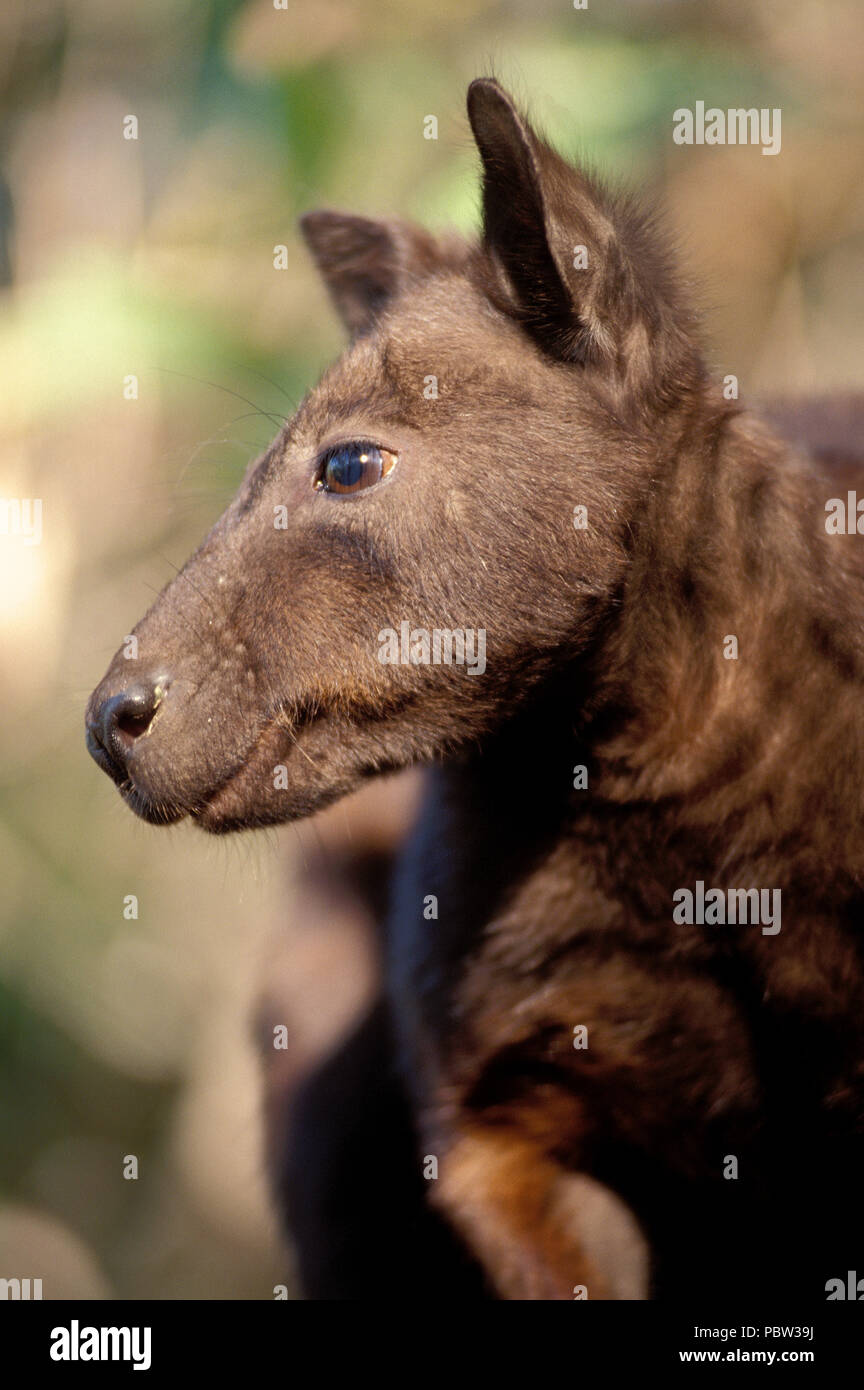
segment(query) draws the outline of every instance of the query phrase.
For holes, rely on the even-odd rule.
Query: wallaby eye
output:
[[[316,485],[319,489],[340,494],[357,492],[372,487],[392,470],[397,460],[395,454],[368,441],[353,441],[333,447],[325,454],[316,477]]]

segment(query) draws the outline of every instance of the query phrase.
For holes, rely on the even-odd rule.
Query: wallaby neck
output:
[[[642,526],[615,622],[597,659],[597,682],[585,732],[594,762],[596,796],[612,804],[654,803],[686,825],[729,827],[725,854],[735,837],[740,853],[758,855],[788,834],[815,851],[818,836],[830,863],[848,842],[850,849],[841,873],[856,874],[864,752],[857,730],[864,671],[864,635],[859,614],[861,571],[860,539],[827,535],[824,508],[833,487],[753,417],[717,410],[694,435],[683,434],[679,451],[661,473]],[[819,800],[820,817],[813,817],[813,797]]]
[[[861,562],[844,539],[825,535],[824,508],[831,487],[755,418],[732,412],[724,403],[702,411],[699,423],[679,431],[674,453],[658,470],[636,537],[627,579],[599,628],[593,650],[553,675],[522,710],[472,755],[447,768],[448,799],[502,835],[517,802],[518,843],[500,849],[516,865],[560,840],[585,837],[586,825],[627,824],[627,834],[655,838],[659,816],[667,820],[679,842],[692,839],[692,857],[756,864],[770,860],[780,836],[796,836],[802,849],[790,872],[807,875],[821,859],[840,864],[834,893],[862,869],[857,858],[864,748],[855,732],[864,676],[864,644],[848,570]],[[811,813],[818,794],[820,817]]]

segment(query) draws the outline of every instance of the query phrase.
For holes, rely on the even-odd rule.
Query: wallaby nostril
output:
[[[167,689],[167,681],[161,680],[151,685],[136,685],[105,700],[97,710],[89,730],[96,744],[119,769],[125,769],[127,757],[138,740],[149,732]]]
[[[146,712],[119,712],[115,722],[116,730],[120,735],[133,741],[147,732],[153,720],[155,710]]]

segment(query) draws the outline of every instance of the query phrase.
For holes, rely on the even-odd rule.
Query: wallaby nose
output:
[[[126,768],[127,758],[136,741],[148,732],[163,698],[167,682],[158,681],[151,683],[139,683],[96,704],[87,721],[88,746],[92,756],[107,772],[124,774]]]

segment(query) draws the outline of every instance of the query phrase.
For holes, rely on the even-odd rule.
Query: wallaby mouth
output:
[[[155,800],[148,794],[141,793],[127,777],[125,782],[119,785],[119,791],[126,805],[140,818],[150,824],[164,826],[176,823],[186,818],[189,813],[185,808],[174,805],[168,800],[161,799]]]
[[[262,789],[278,790],[289,759],[304,757],[314,764],[300,744],[301,736],[329,713],[319,700],[293,703],[268,715],[257,732],[245,745],[226,747],[215,715],[198,716],[198,727],[193,727],[194,707],[181,691],[185,683],[163,677],[154,682],[143,681],[123,690],[113,690],[110,673],[92,695],[86,718],[86,745],[95,762],[115,783],[126,805],[140,818],[153,825],[172,825],[187,817],[213,834],[256,823],[248,807],[261,799]],[[270,823],[270,816],[259,823]]]
[[[262,785],[277,784],[287,759],[296,748],[300,731],[313,723],[316,716],[310,708],[289,717],[282,712],[267,721],[245,755],[224,779],[188,812],[199,826],[211,833],[224,833],[249,823],[247,810],[250,800],[255,800]]]

